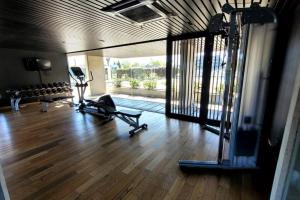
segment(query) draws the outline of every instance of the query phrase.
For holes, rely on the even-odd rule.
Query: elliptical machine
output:
[[[85,75],[82,71],[80,67],[71,67],[71,71],[70,75],[72,79],[76,82],[75,87],[77,88],[79,99],[79,105],[77,110],[83,113],[88,113],[99,116],[109,121],[116,117],[117,117],[126,123],[133,127],[133,129],[129,131],[129,134],[132,135],[143,129],[147,129],[147,124],[139,125],[139,119],[142,114],[142,111],[124,110],[117,110],[113,100],[110,95],[106,95],[100,96],[98,101],[88,100],[83,97],[89,82],[93,81],[93,75],[90,71],[91,77],[92,78],[85,82]],[[73,75],[76,76],[77,79],[74,78]]]
[[[91,71],[90,73],[91,77],[92,78],[87,81],[85,81],[85,75],[82,71],[80,67],[71,67],[71,69],[72,73],[69,72],[70,75],[72,79],[76,82],[75,86],[77,89],[79,101],[78,111],[83,112],[86,106],[84,96],[85,92],[89,82],[93,81],[93,75]],[[77,79],[76,80],[73,76],[74,75],[75,75]],[[73,73],[73,75],[71,74]]]

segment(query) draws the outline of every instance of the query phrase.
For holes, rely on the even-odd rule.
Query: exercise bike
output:
[[[107,94],[99,97],[97,101],[89,100],[84,98],[84,94],[89,82],[93,81],[93,75],[90,71],[91,79],[85,81],[85,75],[80,67],[71,67],[70,77],[76,82],[75,87],[77,88],[79,100],[78,111],[82,113],[87,113],[99,116],[104,119],[108,121],[113,120],[114,116],[120,119],[134,128],[128,132],[131,136],[141,130],[147,129],[147,124],[141,124],[140,126],[139,119],[142,115],[142,111],[124,110],[117,110],[114,102],[110,95]]]

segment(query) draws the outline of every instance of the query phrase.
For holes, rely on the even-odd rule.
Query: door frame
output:
[[[215,33],[213,34],[206,31],[202,31],[204,32],[200,32],[182,35],[178,36],[171,36],[167,38],[166,59],[166,100],[165,113],[167,117],[199,123],[203,125],[207,124],[217,126],[221,123],[217,120],[208,119],[208,111],[209,95],[210,83],[212,67],[213,54],[214,42],[214,36],[222,34],[224,33]],[[173,45],[173,41],[178,41],[190,39],[194,39],[195,38],[205,38],[204,55],[203,61],[202,84],[201,90],[200,113],[200,117],[196,117],[178,114],[173,113],[171,112],[172,80],[172,67]]]

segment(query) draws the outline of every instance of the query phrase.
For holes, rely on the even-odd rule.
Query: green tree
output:
[[[140,84],[139,80],[135,79],[131,79],[129,83],[131,88],[133,89],[137,89],[138,88]]]
[[[157,86],[157,82],[154,80],[147,80],[143,82],[143,85],[145,89],[150,90],[154,90]]]
[[[155,60],[151,60],[150,62],[150,66],[153,67],[160,67],[164,66],[162,62],[163,61]]]

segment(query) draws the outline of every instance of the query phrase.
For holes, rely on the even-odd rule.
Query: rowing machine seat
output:
[[[120,114],[125,115],[131,117],[140,117],[142,115],[142,111],[127,110],[120,110],[116,112],[116,114]]]

